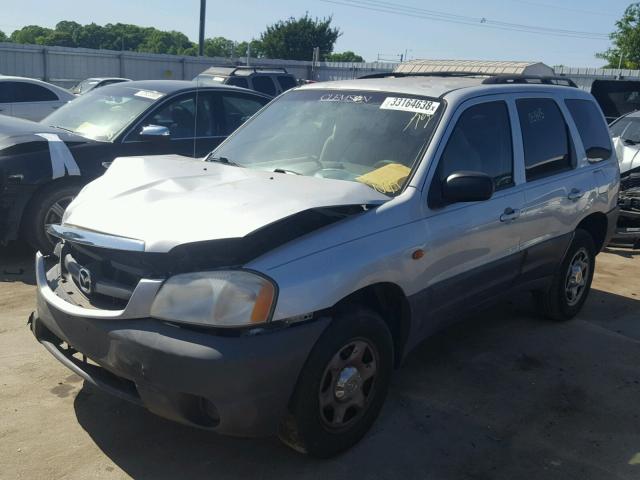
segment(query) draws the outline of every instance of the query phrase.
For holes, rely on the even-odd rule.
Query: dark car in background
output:
[[[295,87],[298,83],[294,75],[290,74],[285,68],[261,67],[237,66],[239,67],[211,67],[192,79],[202,85],[226,84],[254,90],[271,96],[275,96],[291,88]]]
[[[70,92],[76,95],[81,95],[98,88],[113,84],[131,81],[130,79],[117,77],[100,77],[96,78],[88,78],[80,82],[70,89]]]
[[[174,154],[202,158],[272,98],[249,90],[223,85],[201,86],[189,81],[151,80],[126,82],[100,88],[77,98],[38,123],[0,116],[0,245],[20,237],[42,252],[51,251],[53,242],[46,232],[47,225],[59,223],[66,207],[85,184],[101,175],[115,158],[141,155]]]

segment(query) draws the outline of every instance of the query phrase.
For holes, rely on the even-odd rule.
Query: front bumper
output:
[[[268,435],[276,432],[296,383],[299,374],[313,345],[329,322],[326,318],[249,336],[220,336],[207,332],[182,328],[150,318],[137,316],[142,310],[114,311],[92,310],[65,302],[49,287],[43,257],[38,253],[36,263],[38,290],[36,311],[31,320],[31,328],[37,340],[56,358],[88,382],[116,396],[141,405],[160,416],[189,425],[213,430],[224,434],[244,436]]]

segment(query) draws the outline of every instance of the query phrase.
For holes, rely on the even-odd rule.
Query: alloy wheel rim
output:
[[[59,224],[62,222],[62,218],[66,209],[71,202],[75,196],[69,195],[60,198],[51,205],[45,214],[44,218],[43,227],[45,232],[47,232],[47,227],[52,224]],[[47,238],[51,241],[53,241],[52,237],[47,233]]]
[[[580,248],[574,255],[570,261],[565,280],[565,297],[569,306],[574,306],[580,301],[585,291],[590,271],[590,262],[589,255],[585,248]]]
[[[356,339],[350,341],[340,348],[327,365],[322,376],[319,391],[319,400],[320,416],[323,424],[332,431],[347,428],[356,422],[364,415],[370,405],[374,392],[378,369],[379,357],[377,350],[370,342],[364,339]]]

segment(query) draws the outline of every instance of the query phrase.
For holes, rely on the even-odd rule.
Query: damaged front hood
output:
[[[117,158],[104,175],[83,189],[66,211],[63,224],[89,230],[144,241],[146,252],[166,252],[179,245],[202,241],[243,237],[270,224],[307,210],[328,207],[350,205],[378,205],[387,201],[388,197],[360,183],[261,171],[201,161],[179,156]]]
[[[626,145],[621,137],[614,137],[613,142],[619,164],[621,176],[628,172],[635,169],[640,168],[640,155],[637,154],[640,152],[640,145]]]

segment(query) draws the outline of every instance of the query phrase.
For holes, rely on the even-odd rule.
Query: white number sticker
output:
[[[380,106],[380,109],[397,110],[429,115],[433,115],[441,103],[429,100],[403,97],[386,97],[384,101]]]
[[[160,92],[148,90],[138,90],[134,95],[139,97],[148,98],[146,99],[156,100],[163,96],[164,94]]]

